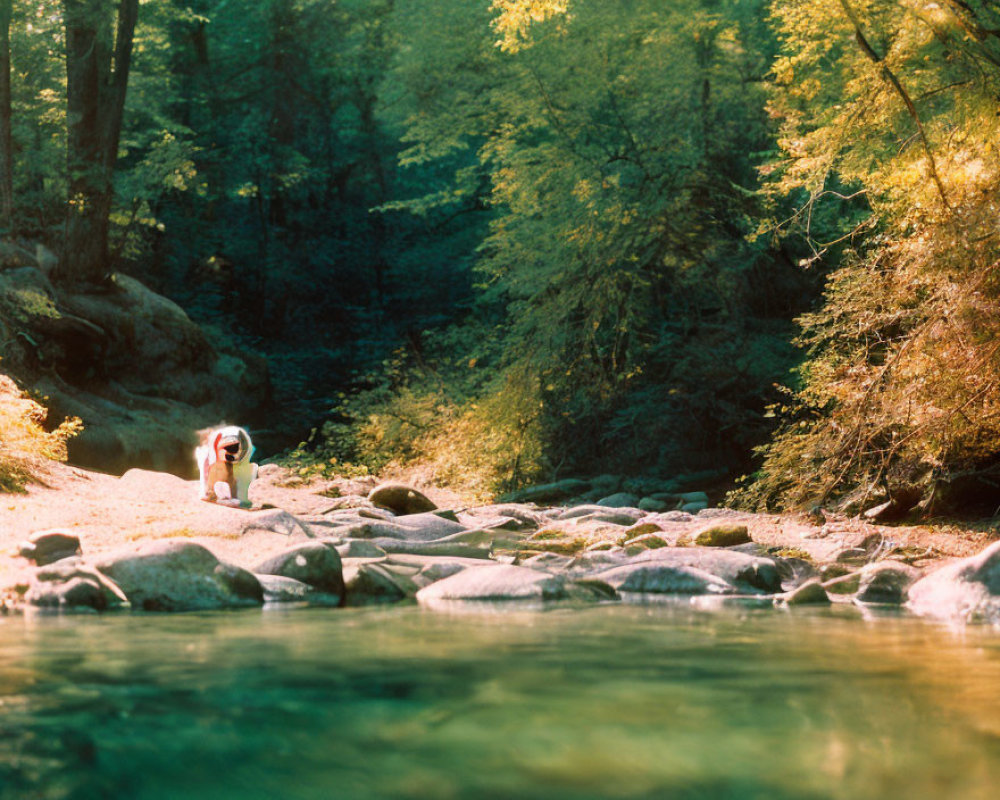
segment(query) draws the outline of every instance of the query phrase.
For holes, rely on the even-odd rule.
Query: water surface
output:
[[[410,606],[361,609],[296,609],[169,615],[43,616],[0,618],[0,798],[224,799],[229,798],[620,798],[741,799],[995,798],[1000,784],[1000,632],[992,628],[949,629],[904,616],[865,617],[853,608],[773,610],[736,607],[703,611],[682,603],[518,611],[441,613]]]

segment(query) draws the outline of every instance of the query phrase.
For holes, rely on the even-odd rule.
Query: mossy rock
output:
[[[630,527],[626,532],[627,537],[631,539],[648,534],[656,534],[661,533],[663,529],[658,525],[654,523],[644,522]]]
[[[698,546],[713,547],[729,547],[748,543],[752,541],[746,525],[728,524],[719,524],[704,529],[695,535],[694,544]]]
[[[639,551],[653,549],[657,549],[669,546],[669,543],[656,534],[649,533],[631,538],[626,541],[622,542],[622,546],[631,549],[635,548]]]

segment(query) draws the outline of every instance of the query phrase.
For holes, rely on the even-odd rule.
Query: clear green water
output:
[[[743,608],[704,611],[681,605],[617,606],[539,611],[435,613],[411,606],[352,610],[309,609],[208,614],[0,618],[0,799],[14,798],[400,798],[852,798],[963,798],[1000,797],[1000,631],[982,627],[956,631],[899,615],[867,619],[853,609],[779,611]]]

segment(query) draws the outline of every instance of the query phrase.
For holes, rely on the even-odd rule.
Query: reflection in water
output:
[[[863,617],[851,608],[775,610],[727,606],[706,611],[677,603],[488,613],[432,613],[415,607],[87,617],[35,617],[0,619],[0,800],[31,798],[437,798],[797,798],[993,798],[1000,783],[1000,633],[985,627],[954,631],[902,616]]]

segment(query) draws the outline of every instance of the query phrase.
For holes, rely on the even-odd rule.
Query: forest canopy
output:
[[[997,242],[1000,103],[1000,10],[989,0],[352,0],[10,0],[0,3],[0,226],[8,243],[42,243],[59,258],[53,281],[99,284],[115,271],[131,274],[268,359],[276,388],[274,415],[292,420],[297,462],[331,470],[416,466],[481,496],[568,474],[715,474],[723,486],[745,474],[733,501],[765,508],[892,501],[927,508],[989,494],[1000,465]]]

